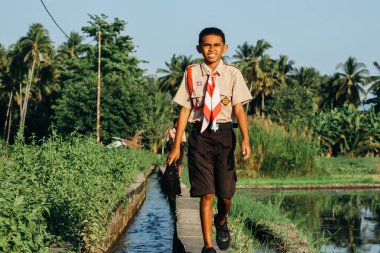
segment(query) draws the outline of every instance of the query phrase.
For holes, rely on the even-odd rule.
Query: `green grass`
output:
[[[273,201],[262,202],[255,199],[249,193],[241,192],[237,192],[233,200],[233,204],[230,211],[230,219],[235,222],[239,222],[242,224],[249,224],[253,225],[252,229],[262,226],[268,233],[272,234],[275,238],[279,238],[286,245],[302,246],[302,248],[306,248],[306,252],[314,252],[316,248],[320,246],[322,242],[317,242],[313,237],[312,231],[304,231],[301,226],[302,220],[291,220],[280,208],[282,200],[281,197]],[[244,231],[248,237],[252,237],[252,232],[248,226]],[[300,242],[305,242],[305,239],[307,243],[306,245]],[[241,228],[241,224],[237,226]]]
[[[338,177],[320,176],[318,177],[303,177],[281,178],[239,178],[237,182],[238,185],[272,185],[276,186],[289,185],[302,185],[323,184],[336,184],[359,183],[372,183],[375,181],[369,177],[360,178],[344,177]]]
[[[317,166],[318,166],[325,171],[330,174],[350,174],[354,173],[367,174],[374,174],[379,173],[380,167],[380,158],[360,157],[352,157],[340,156],[342,157],[330,158],[323,158],[321,157],[317,159]]]

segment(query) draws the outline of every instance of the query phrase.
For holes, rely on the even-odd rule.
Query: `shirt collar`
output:
[[[220,75],[222,75],[224,71],[225,67],[225,65],[222,59],[221,59],[217,66],[217,68],[216,66],[214,73],[215,71]],[[204,62],[202,63],[201,64],[202,76],[206,75],[210,75],[212,71],[211,70]]]

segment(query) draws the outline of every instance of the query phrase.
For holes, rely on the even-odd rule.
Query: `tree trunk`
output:
[[[23,134],[24,132],[26,115],[27,111],[29,95],[31,88],[32,80],[33,82],[34,70],[36,62],[35,58],[34,57],[31,70],[29,72],[28,79],[28,83],[26,88],[25,95],[22,108],[20,120],[20,130],[22,133]]]
[[[12,120],[12,103],[11,106],[9,118],[8,130],[7,133],[6,146],[8,146],[9,142],[11,128]]]
[[[263,91],[261,94],[262,97],[261,102],[261,116],[264,116],[264,112],[265,100],[265,95]]]
[[[19,105],[20,115],[20,125],[21,123],[21,118],[22,106],[23,102],[22,89],[22,83],[20,80],[19,87],[19,91],[20,101]]]
[[[98,72],[97,95],[97,142],[99,145],[100,141],[100,104],[101,86],[101,31],[99,31],[98,34]]]
[[[13,95],[13,88],[10,95],[9,102],[7,108],[7,110],[5,120],[4,129],[3,136],[4,140],[6,138],[7,128],[8,120],[11,108],[12,101]]]

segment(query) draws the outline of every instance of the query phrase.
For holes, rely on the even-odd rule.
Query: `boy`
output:
[[[173,148],[168,157],[167,163],[170,165],[173,161],[178,159],[180,154],[180,141],[188,120],[193,126],[188,141],[189,146],[188,155],[188,165],[191,188],[189,193],[193,197],[200,197],[200,214],[204,243],[201,253],[211,253],[216,252],[212,244],[212,205],[215,194],[218,198],[217,208],[218,212],[214,217],[214,224],[216,228],[216,240],[219,248],[223,250],[228,248],[230,243],[230,235],[227,224],[227,215],[229,211],[236,184],[236,172],[234,166],[234,151],[236,140],[232,127],[233,118],[237,119],[243,139],[242,144],[243,159],[247,160],[250,156],[251,152],[248,133],[246,116],[242,105],[252,99],[251,95],[240,71],[231,65],[226,65],[221,59],[223,54],[227,51],[228,47],[225,43],[225,35],[219,28],[206,28],[200,32],[197,50],[204,57],[204,63],[192,65],[187,68],[183,80],[173,101],[182,106],[180,111],[175,142]]]

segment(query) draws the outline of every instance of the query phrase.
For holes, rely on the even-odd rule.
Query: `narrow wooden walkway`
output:
[[[189,194],[189,188],[182,188],[182,195],[176,199],[177,230],[177,234],[178,238],[183,245],[186,253],[201,253],[203,245],[203,238],[201,228],[199,213],[199,209],[198,198],[191,198]],[[229,253],[227,251],[220,251],[214,239],[213,240],[214,248],[219,252]]]

